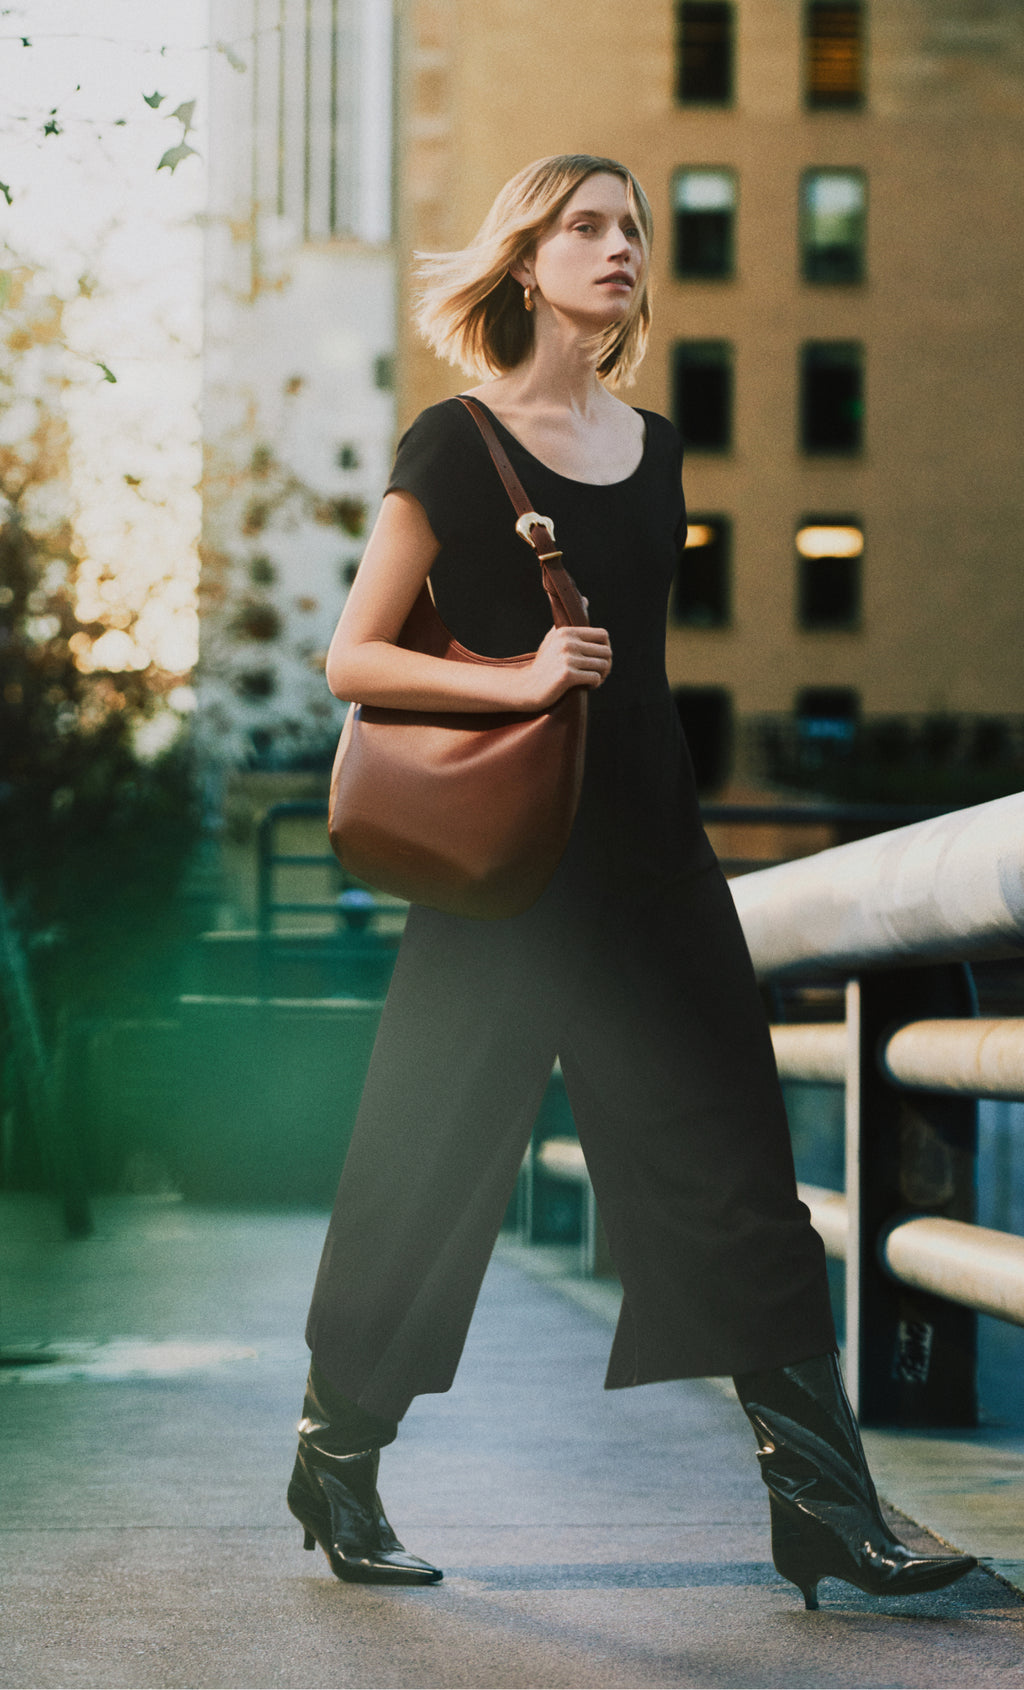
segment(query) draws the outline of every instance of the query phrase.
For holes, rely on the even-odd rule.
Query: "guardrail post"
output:
[[[968,1426],[977,1424],[976,1369],[976,1315],[966,1308],[894,1281],[881,1266],[878,1243],[893,1222],[913,1212],[972,1222],[975,1218],[976,1099],[897,1089],[885,1078],[878,1055],[895,1027],[915,1019],[968,1017],[978,1013],[970,969],[959,962],[896,970],[878,970],[849,983],[847,990],[847,1091],[846,1146],[848,1225],[846,1311],[848,1380],[854,1405],[864,1423],[909,1426]]]
[[[277,807],[272,805],[262,817],[259,823],[257,833],[257,924],[261,934],[270,935],[273,929],[273,862]]]

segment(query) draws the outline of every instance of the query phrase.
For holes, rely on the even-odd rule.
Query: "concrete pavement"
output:
[[[101,1201],[97,1236],[71,1244],[46,1200],[3,1196],[0,1200],[0,1352],[0,1403],[0,1685],[9,1686],[603,1687],[608,1686],[1020,1686],[1024,1680],[1024,1607],[1018,1594],[985,1571],[930,1597],[875,1603],[839,1582],[822,1585],[822,1610],[813,1616],[770,1565],[766,1502],[745,1417],[715,1384],[698,1380],[607,1394],[600,1388],[611,1333],[598,1294],[587,1308],[525,1270],[514,1249],[502,1247],[487,1278],[458,1381],[448,1396],[419,1399],[382,1462],[382,1493],[405,1544],[446,1567],[444,1584],[429,1590],[376,1590],[338,1584],[321,1555],[307,1555],[283,1501],[306,1362],[300,1331],[326,1220],[321,1214],[213,1211],[142,1198]]]

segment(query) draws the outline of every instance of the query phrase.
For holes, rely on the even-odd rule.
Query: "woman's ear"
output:
[[[535,286],[535,282],[532,267],[528,260],[521,260],[509,266],[508,273],[521,287]]]

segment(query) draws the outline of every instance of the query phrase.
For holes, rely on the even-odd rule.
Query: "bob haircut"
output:
[[[649,261],[653,231],[651,208],[639,182],[628,168],[615,160],[593,155],[555,155],[535,161],[518,172],[499,193],[472,243],[462,251],[441,254],[417,253],[419,287],[413,317],[422,336],[438,355],[474,375],[498,375],[516,367],[530,354],[534,334],[533,319],[524,306],[523,288],[508,274],[511,267],[527,256],[582,182],[595,173],[614,174],[626,184],[628,202],[641,237],[645,267],[626,316],[599,336],[597,374],[614,386],[632,380],[646,349],[651,318]]]

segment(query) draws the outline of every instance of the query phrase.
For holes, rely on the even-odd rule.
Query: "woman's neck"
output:
[[[570,334],[560,334],[556,325],[541,323],[538,327],[534,348],[527,360],[500,378],[493,386],[494,396],[508,407],[529,406],[561,411],[585,421],[608,405],[609,396],[597,376],[598,355],[593,346],[593,335],[583,337],[577,329]]]

